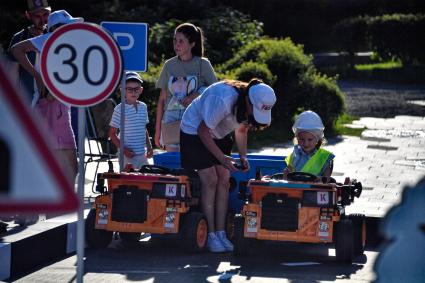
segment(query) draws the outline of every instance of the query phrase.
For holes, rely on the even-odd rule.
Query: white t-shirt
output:
[[[38,51],[40,54],[42,50],[44,44],[48,38],[51,34],[52,33],[47,33],[39,36],[34,37],[29,39],[34,46]]]
[[[217,82],[206,89],[204,93],[193,100],[184,113],[182,118],[181,129],[184,133],[188,134],[197,135],[197,129],[203,120],[207,126],[211,131],[212,138],[220,139],[224,137],[241,126],[237,121],[233,109],[236,103],[239,94],[234,87],[222,82]]]

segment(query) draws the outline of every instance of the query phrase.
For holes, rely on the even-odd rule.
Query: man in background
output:
[[[46,32],[46,28],[48,17],[51,11],[51,8],[46,0],[27,0],[28,9],[25,12],[25,16],[32,24],[29,26],[16,33],[12,38],[9,45],[8,52],[10,52],[10,48],[15,44],[24,40],[38,36]],[[34,79],[33,75],[28,73],[26,70],[19,66],[19,74],[18,79],[19,83],[18,88],[19,91],[28,103],[29,106],[33,98],[34,88]],[[27,55],[31,63],[35,65],[36,53],[34,52],[29,52]],[[16,60],[11,56],[10,56],[12,60]]]

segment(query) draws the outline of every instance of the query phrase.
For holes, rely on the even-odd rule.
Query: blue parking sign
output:
[[[147,72],[147,65],[148,34],[148,24],[144,23],[116,22],[102,22],[101,26],[112,34],[112,35],[117,42],[121,50],[124,63],[124,69],[128,71],[140,71]]]

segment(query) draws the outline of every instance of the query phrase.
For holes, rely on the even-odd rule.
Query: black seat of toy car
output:
[[[163,174],[165,175],[167,174],[175,176],[187,176],[190,178],[195,178],[199,177],[197,171],[192,169],[177,168],[177,169],[173,168],[169,168],[157,165],[143,165],[139,171],[141,173]]]
[[[199,197],[201,193],[201,184],[199,176],[197,171],[192,169],[186,169],[182,168],[174,169],[156,165],[143,165],[139,171],[141,173],[162,174],[167,175],[167,174],[175,176],[186,176],[189,178],[192,188],[192,193],[193,197]]]

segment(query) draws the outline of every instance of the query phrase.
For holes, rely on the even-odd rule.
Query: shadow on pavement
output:
[[[115,240],[105,249],[101,250],[87,249],[86,254],[85,269],[86,273],[117,274],[125,275],[127,280],[154,280],[154,282],[233,282],[231,277],[236,276],[240,279],[249,280],[254,277],[262,280],[279,279],[318,281],[332,281],[343,278],[349,278],[359,270],[363,268],[367,260],[366,256],[358,258],[353,264],[346,265],[338,263],[330,251],[331,245],[323,244],[305,244],[274,242],[260,243],[254,249],[252,255],[245,257],[236,257],[231,253],[214,254],[207,252],[199,254],[191,254],[184,251],[177,241],[168,241],[140,242],[131,247],[122,244],[121,240]],[[295,265],[300,262],[300,266]]]

